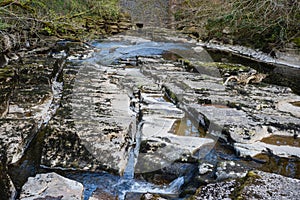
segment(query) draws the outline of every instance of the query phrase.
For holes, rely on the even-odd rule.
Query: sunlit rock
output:
[[[197,193],[197,194],[193,196],[193,199],[238,199],[236,198],[247,199],[251,198],[256,199],[298,199],[298,192],[300,188],[299,181],[298,179],[294,179],[275,174],[258,171],[252,172],[251,170],[244,178],[209,184],[200,188]]]
[[[23,187],[19,198],[26,200],[43,199],[51,199],[55,198],[65,200],[81,200],[83,196],[83,185],[80,183],[63,177],[55,173],[49,173],[45,174],[38,174],[34,177],[30,177]]]

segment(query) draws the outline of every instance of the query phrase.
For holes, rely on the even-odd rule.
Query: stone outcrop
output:
[[[28,200],[41,199],[50,199],[73,200],[81,200],[83,197],[83,185],[75,181],[65,178],[55,173],[48,173],[46,174],[38,174],[34,177],[30,177],[23,187],[20,195],[20,199]]]
[[[31,141],[40,129],[45,124],[47,123],[54,113],[57,107],[57,104],[60,99],[60,94],[62,89],[62,85],[57,79],[59,72],[52,69],[56,67],[61,68],[63,64],[61,61],[49,60],[47,65],[44,64],[45,60],[41,60],[36,63],[24,65],[21,69],[16,67],[14,74],[6,74],[6,81],[2,81],[1,90],[1,109],[0,130],[1,132],[0,139],[5,145],[2,147],[6,148],[7,158],[7,163],[16,163],[21,157]],[[7,69],[8,71],[11,67]]]
[[[181,120],[184,116],[184,112],[176,107],[173,103],[164,101],[165,94],[157,81],[143,73],[137,68],[125,68],[123,63],[132,62],[128,59],[120,60],[119,65],[100,65],[87,62],[81,64],[80,68],[75,68],[71,65],[66,69],[65,80],[65,86],[62,105],[54,119],[50,121],[49,128],[46,134],[46,142],[43,150],[42,165],[52,168],[56,167],[90,170],[98,170],[103,169],[123,174],[129,158],[129,152],[134,148],[138,156],[135,171],[142,173],[157,170],[175,161],[189,159],[201,146],[215,143],[212,139],[177,135],[172,134],[172,129],[176,121]],[[100,53],[105,59],[99,62],[106,62],[121,55],[114,45]],[[131,36],[120,36],[130,41],[136,42],[136,38]],[[131,51],[131,44],[127,50],[123,44],[124,51]],[[175,68],[167,64],[169,72]],[[136,47],[133,46],[133,55]],[[146,40],[140,42],[143,45]],[[160,62],[161,58],[156,61]]]
[[[1,198],[6,199],[15,199],[16,197],[16,190],[9,175],[8,174],[8,170],[6,164],[6,156],[4,152],[2,151],[5,149],[1,149],[0,152],[0,190]],[[1,145],[2,147],[2,143],[0,143]]]
[[[45,126],[54,114],[55,113],[60,101],[62,89],[62,83],[59,77],[60,77],[64,63],[64,57],[56,58],[50,57],[46,58],[44,54],[38,51],[35,51],[30,54],[23,54],[22,64],[17,61],[0,69],[0,129],[1,157],[5,157],[2,163],[3,165],[3,182],[11,182],[9,177],[5,169],[10,165],[17,166],[22,157],[37,135]],[[11,196],[15,195],[12,189]],[[15,187],[11,183],[11,188]],[[19,177],[14,175],[12,178]]]
[[[200,187],[196,195],[191,198],[194,199],[238,199],[291,199],[295,200],[298,199],[299,182],[299,180],[285,177],[280,175],[273,174],[259,171],[250,171],[245,178],[210,184],[206,186]]]
[[[175,133],[172,129],[177,120],[182,121],[185,114],[172,103],[163,99],[165,95],[159,86],[153,78],[145,76],[139,69],[126,69],[121,73],[126,73],[126,75],[122,80],[121,84],[126,88],[139,88],[140,94],[140,99],[137,106],[140,108],[140,114],[142,117],[142,126],[137,139],[137,143],[140,143],[140,148],[136,166],[135,167],[135,173],[143,173],[158,170],[169,165],[173,162],[179,160],[186,160],[204,145],[214,144],[214,140],[206,138],[193,137],[187,133],[187,136]],[[171,65],[166,64],[167,68]]]
[[[44,142],[42,147],[41,164],[43,170],[49,169],[83,171],[87,173],[104,170],[117,176],[110,175],[115,179],[106,187],[119,186],[111,194],[102,188],[106,186],[98,183],[99,187],[90,198],[113,198],[118,195],[128,198],[132,195],[141,198],[163,197],[170,198],[177,197],[182,190],[182,195],[191,194],[202,184],[215,183],[202,188],[204,192],[209,191],[215,186],[224,192],[214,192],[210,195],[232,198],[232,190],[237,191],[247,179],[246,172],[254,165],[268,162],[255,157],[265,153],[278,159],[296,159],[291,163],[298,167],[297,161],[299,154],[298,134],[300,129],[298,112],[299,104],[299,96],[286,87],[268,84],[265,80],[257,83],[240,84],[233,82],[223,85],[227,77],[250,72],[251,68],[234,64],[230,65],[213,62],[206,51],[192,40],[174,37],[171,33],[164,32],[158,41],[151,41],[156,36],[151,35],[145,38],[132,35],[115,36],[100,43],[95,43],[95,49],[90,49],[68,57],[68,61],[63,69],[54,64],[49,66],[42,64],[30,65],[34,70],[28,67],[15,70],[1,68],[9,71],[3,77],[0,70],[2,98],[0,109],[1,115],[1,129],[4,133],[0,135],[0,143],[7,156],[7,163],[18,162],[32,139],[43,126]],[[57,57],[57,62],[62,63],[67,52],[58,50],[48,53],[52,57]],[[292,171],[289,176],[298,177],[296,173]],[[228,179],[235,179],[227,182],[221,182]],[[12,93],[10,87],[14,88]]]
[[[257,143],[261,140],[272,135],[284,135],[293,137],[295,133],[299,133],[299,128],[300,120],[295,113],[298,108],[291,103],[285,103],[285,107],[283,102],[298,102],[298,96],[291,92],[290,88],[280,87],[280,86],[252,84],[244,86],[238,85],[225,86],[221,83],[226,79],[218,78],[219,74],[215,77],[201,74],[202,65],[194,65],[195,69],[200,72],[195,74],[180,72],[182,66],[173,66],[171,69],[169,65],[156,62],[152,62],[148,60],[143,66],[143,73],[156,78],[163,86],[171,99],[179,105],[179,107],[191,115],[202,126],[212,134],[232,144],[240,156],[253,156],[260,153],[264,150],[269,149],[279,156],[298,156],[299,147],[286,147],[287,151],[280,150],[281,147],[263,143]],[[256,153],[249,149],[256,149]],[[287,124],[294,124],[288,127]],[[214,69],[214,64],[210,66]],[[208,66],[204,66],[207,71]]]
[[[63,105],[58,111],[58,115],[50,122],[46,137],[46,144],[43,150],[42,160],[42,164],[48,167],[54,167],[71,168],[88,170],[104,169],[122,174],[127,164],[128,152],[132,135],[136,125],[136,118],[129,107],[129,98],[126,92],[112,82],[110,72],[106,72],[98,66],[90,66],[87,64],[79,69],[68,68],[67,71],[78,73],[75,80],[75,76],[65,75],[66,80],[65,85],[65,92],[63,95]],[[71,84],[71,80],[76,82]],[[63,141],[60,137],[64,137]]]

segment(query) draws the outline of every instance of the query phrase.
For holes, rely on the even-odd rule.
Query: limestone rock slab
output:
[[[38,174],[34,177],[30,177],[23,187],[20,195],[20,199],[28,200],[32,200],[40,198],[40,199],[55,198],[65,200],[81,200],[83,196],[83,185],[80,183],[63,177],[55,173],[48,173],[46,174]]]

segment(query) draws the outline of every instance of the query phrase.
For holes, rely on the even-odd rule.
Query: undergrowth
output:
[[[224,40],[225,42],[230,40],[235,43],[249,46],[254,48],[258,48],[266,52],[270,52],[276,49],[281,49],[288,43],[294,43],[292,44],[300,48],[300,2],[297,0],[204,0],[200,1],[196,0],[183,0],[180,6],[178,6],[175,14],[175,18],[178,24],[177,28],[181,28],[182,24],[189,24],[192,26],[197,27],[200,37],[205,40],[214,39]]]
[[[1,17],[0,24],[0,30],[19,32],[24,30],[29,31],[30,34],[37,34],[53,35],[61,37],[68,37],[72,38],[81,37],[85,37],[84,32],[88,32],[91,28],[91,25],[95,27],[104,21],[116,21],[120,16],[118,0],[40,0],[4,0],[0,2],[0,13]]]

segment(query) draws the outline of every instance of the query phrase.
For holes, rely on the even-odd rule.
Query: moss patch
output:
[[[245,177],[240,179],[238,182],[239,183],[238,185],[230,195],[231,199],[234,199],[241,200],[245,198],[242,195],[243,191],[246,186],[254,184],[254,183],[257,179],[262,178],[253,171],[249,171]]]

